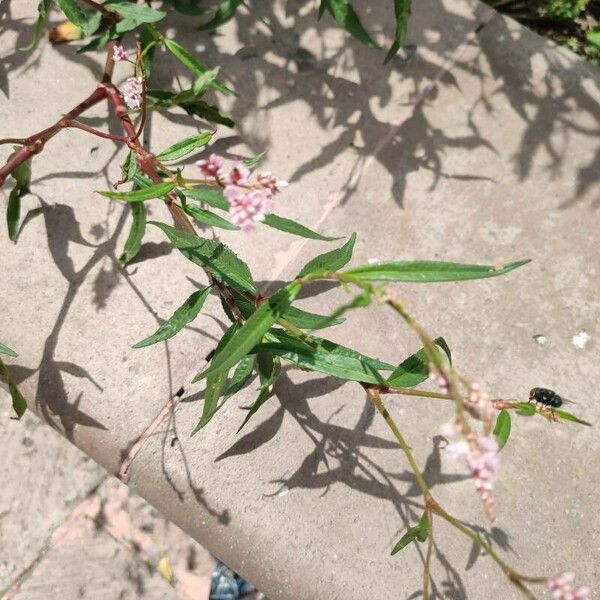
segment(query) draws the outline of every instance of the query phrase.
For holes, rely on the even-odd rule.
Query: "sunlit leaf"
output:
[[[324,241],[330,241],[340,239],[339,237],[331,237],[320,234],[312,230],[305,226],[290,219],[284,218],[274,214],[267,214],[262,223],[268,226],[291,234],[306,238]]]
[[[0,344],[0,354],[4,354],[7,355],[11,357],[17,357],[18,355],[15,351],[5,345],[1,343]]]
[[[246,356],[288,308],[302,287],[296,282],[292,282],[267,299],[263,303],[248,319],[225,347],[215,356],[208,369],[197,376],[196,380],[204,378],[213,373],[230,368]]]
[[[244,387],[252,375],[255,363],[255,355],[250,355],[241,359],[236,368],[228,384],[225,392],[228,397],[234,395]]]
[[[184,193],[186,197],[203,202],[214,208],[228,211],[230,206],[228,201],[224,196],[221,190],[212,188],[195,188],[191,189],[185,189]]]
[[[141,248],[143,238],[145,233],[146,225],[146,212],[143,202],[133,202],[131,205],[132,222],[129,234],[125,244],[123,252],[119,258],[120,265],[124,266],[130,262],[138,253]]]
[[[592,426],[592,424],[588,422],[577,417],[571,413],[560,409],[552,409],[556,416],[563,420],[568,421],[574,422],[580,424],[588,426]]]
[[[113,199],[128,202],[140,202],[156,198],[164,197],[176,187],[176,184],[172,182],[162,182],[144,188],[126,192],[106,191],[98,192],[104,196]]]
[[[263,381],[260,388],[258,396],[248,412],[244,420],[236,432],[239,433],[253,416],[262,406],[271,395],[272,394],[274,385],[281,374],[281,366],[280,362],[277,358],[273,363],[273,367],[268,376]]]
[[[454,281],[485,278],[499,276],[526,264],[531,260],[522,260],[515,262],[494,266],[452,263],[448,262],[426,261],[391,262],[355,267],[343,273],[363,281],[433,282]]]
[[[186,204],[184,211],[195,219],[210,226],[216,227],[228,230],[239,230],[239,227],[228,220],[207,210],[198,207],[190,204]]]
[[[217,240],[207,239],[178,230],[163,223],[152,221],[148,223],[160,227],[176,248],[189,260],[201,266],[213,275],[217,280],[252,294],[256,294],[256,287],[248,266],[240,259],[226,246]]]
[[[31,50],[36,47],[43,34],[43,28],[45,23],[48,10],[53,1],[54,0],[40,0],[38,7],[38,18],[36,24],[33,38],[31,42],[28,46],[19,48],[19,50],[23,51],[27,51]]]
[[[197,75],[203,75],[209,70],[202,65],[186,50],[177,42],[174,40],[165,38],[164,43],[168,50],[188,68]],[[210,85],[225,95],[234,95],[234,91],[226,86],[218,80],[214,80]]]
[[[429,365],[428,356],[425,348],[423,348],[406,359],[397,367],[387,380],[387,385],[394,387],[413,387],[425,381],[429,376]],[[441,336],[432,341],[444,351],[449,359],[451,358],[450,351],[446,342]]]
[[[208,287],[194,292],[187,299],[173,314],[166,322],[161,325],[155,333],[134,345],[133,348],[142,348],[168,339],[172,337],[198,316],[212,288]]]
[[[332,318],[331,316],[312,313],[304,311],[292,305],[283,316],[285,319],[300,329],[305,329],[314,330],[337,325],[345,321],[345,318],[336,317]]]
[[[204,132],[200,134],[186,138],[174,144],[157,155],[158,160],[163,161],[170,161],[178,159],[206,145],[211,139],[213,134],[210,132]]]
[[[31,173],[31,159],[28,159],[16,167],[11,171],[11,175],[15,180],[15,185],[10,193],[7,208],[6,215],[9,238],[12,241],[16,241],[18,235],[21,209],[21,198],[30,192]],[[9,160],[20,150],[20,147],[14,147],[14,151]]]
[[[348,0],[323,0],[319,10],[321,15],[325,7],[329,11],[339,25],[348,31],[351,35],[364,44],[372,48],[377,48],[378,46],[370,36],[362,24],[358,16],[352,7]]]
[[[156,10],[146,5],[133,3],[123,0],[117,1],[113,0],[103,5],[108,9],[121,15],[121,19],[114,27],[117,34],[122,34],[137,28],[141,25],[158,22],[166,16],[165,12]]]
[[[424,512],[417,526],[410,528],[396,544],[392,550],[391,555],[394,555],[403,549],[409,544],[414,541],[418,541],[422,542],[427,539],[429,531],[429,521],[427,512]]]
[[[15,382],[11,376],[6,366],[0,359],[0,381],[3,381],[7,383],[12,400],[12,405],[18,419],[23,415],[27,408],[26,402],[19,390]]]
[[[499,412],[493,432],[496,437],[498,444],[499,449],[502,449],[506,444],[508,440],[511,430],[511,418],[509,412],[503,409]]]
[[[99,27],[101,20],[101,15],[99,12],[95,11],[86,12],[81,8],[76,0],[56,0],[56,2],[69,21],[78,27],[81,31],[84,37],[93,34]]]
[[[394,0],[395,15],[396,21],[396,25],[394,41],[385,58],[384,62],[387,63],[397,54],[406,37],[409,19],[411,12],[411,4],[412,0]]]
[[[344,267],[351,259],[354,246],[357,234],[353,233],[347,242],[342,247],[320,255],[311,260],[302,268],[297,277],[302,277],[311,273],[317,273],[323,271],[336,271]]]

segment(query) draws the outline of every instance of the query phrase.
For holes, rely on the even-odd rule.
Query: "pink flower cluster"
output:
[[[121,85],[121,91],[125,104],[130,108],[140,108],[142,104],[144,88],[142,78],[138,77],[130,77]]]
[[[493,494],[493,485],[494,477],[500,466],[500,460],[496,438],[492,435],[488,436],[477,436],[473,433],[469,433],[463,438],[448,445],[445,450],[451,457],[465,465],[468,469],[474,482],[477,491],[483,502],[486,513],[491,520],[495,520],[495,502]],[[444,436],[454,436],[461,433],[462,429],[455,424],[441,429]]]
[[[587,587],[583,587],[573,588],[574,574],[570,572],[567,572],[547,580],[547,586],[552,591],[552,595],[555,600],[585,600],[590,597],[591,590]]]
[[[126,50],[124,49],[122,45],[116,44],[113,49],[113,59],[115,62],[126,61],[128,60],[128,54]]]
[[[268,200],[288,184],[284,181],[279,179],[269,172],[257,174],[254,184],[250,181],[251,171],[242,163],[237,163],[230,168],[228,172],[224,172],[224,159],[216,154],[211,154],[208,159],[199,160],[196,164],[206,178],[214,179],[219,185],[224,186],[224,195],[230,203],[229,213],[231,221],[245,231],[252,229],[257,222],[263,221],[268,211]]]

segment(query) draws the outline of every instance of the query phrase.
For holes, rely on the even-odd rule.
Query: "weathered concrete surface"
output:
[[[0,388],[0,436],[2,440],[2,461],[0,467],[0,559],[0,593],[22,572],[33,563],[54,529],[64,521],[77,503],[87,496],[106,476],[103,470],[88,457],[70,445],[60,436],[51,430],[32,414],[26,414],[21,421],[12,420],[9,395]]]
[[[534,258],[532,265],[498,280],[402,289],[402,295],[430,332],[447,336],[460,370],[483,381],[492,395],[525,397],[532,385],[548,385],[579,401],[578,412],[593,422],[599,417],[593,401],[599,316],[598,246],[598,71],[477,4],[419,2],[404,55],[380,72],[373,53],[350,41],[326,20],[316,27],[311,13],[290,1],[287,11],[262,7],[272,32],[244,17],[205,42],[206,64],[219,64],[244,95],[231,103],[244,141],[253,152],[269,148],[269,167],[293,181],[278,211],[336,233],[360,232],[355,259],[434,258],[495,263],[522,257]],[[325,378],[288,373],[272,399],[238,439],[233,436],[244,414],[236,408],[254,399],[250,391],[241,393],[200,437],[187,438],[202,408],[195,392],[147,444],[131,467],[131,485],[164,513],[276,600],[409,597],[420,589],[421,549],[417,546],[392,559],[388,550],[401,531],[418,516],[421,501],[401,456],[382,423],[366,408],[360,389]],[[141,295],[162,317],[192,289],[184,276],[200,277],[173,253],[140,263],[127,279],[115,268],[113,243],[106,242],[106,267],[92,266],[75,289],[77,295],[58,335],[54,326],[63,298],[48,294],[46,314],[25,290],[48,282],[67,297],[71,286],[49,260],[44,242],[32,267],[29,258],[45,230],[40,216],[28,223],[7,262],[11,276],[0,282],[0,295],[7,298],[7,344],[22,350],[24,368],[33,369],[49,357],[53,382],[61,369],[66,385],[49,387],[35,373],[23,382],[24,390],[56,419],[84,391],[79,411],[103,424],[59,422],[73,440],[115,473],[122,453],[181,381],[192,358],[204,356],[212,347],[216,324],[205,316],[171,345],[170,368],[161,348],[133,354],[128,346],[155,326],[152,315],[133,308]],[[593,455],[598,444],[593,430],[518,419],[497,490],[500,518],[488,536],[525,572],[550,574],[573,567],[592,588],[600,583],[596,553],[600,531],[594,496],[600,477]],[[438,425],[451,417],[446,407],[435,404],[420,412],[414,400],[389,402],[440,500],[467,522],[484,523],[472,486],[446,461],[440,463]],[[461,598],[518,597],[485,558],[472,556],[470,546],[436,523],[435,586],[438,595]],[[391,314],[376,308],[354,314],[329,337],[396,362],[418,345]],[[259,279],[292,277],[302,262],[325,246],[257,232],[250,237],[227,236],[248,259]],[[72,206],[84,237],[96,232],[110,240],[119,216],[115,208],[104,226],[106,205],[89,197],[94,175],[46,181],[40,187],[46,200]],[[54,120],[57,109],[93,78],[61,55],[45,53],[41,64],[56,64],[67,81],[39,113],[27,115],[32,130]],[[25,98],[52,77],[42,69],[31,79],[11,76],[11,98]],[[149,132],[157,149],[174,140],[183,122],[155,119]],[[63,170],[74,149],[55,146],[48,162],[39,161],[40,174]],[[55,263],[89,260],[90,250],[64,242],[54,254]],[[75,166],[94,173],[111,155],[102,143],[98,151]],[[59,366],[67,360],[87,369],[103,390]],[[242,152],[240,139],[226,135],[215,146],[222,152]],[[305,305],[327,310],[337,296],[307,297]],[[592,336],[585,349],[575,348],[570,339],[583,329]],[[26,103],[21,99],[11,113],[15,123],[25,119]],[[293,23],[307,30],[298,39],[285,30]],[[367,22],[381,22],[384,9],[373,8]],[[167,58],[161,80],[178,72]],[[97,289],[112,291],[99,307]],[[36,321],[19,322],[22,314],[36,314]],[[533,341],[537,333],[549,340],[543,347]],[[117,178],[114,162],[107,178]]]
[[[1,414],[0,431],[3,442],[2,486],[0,494],[0,596],[4,599],[32,600],[46,598],[162,598],[176,600],[208,599],[211,575],[215,562],[208,552],[177,527],[167,521],[145,501],[114,479],[103,482],[107,476],[102,468],[29,413],[19,422],[11,418],[9,394],[0,389],[0,399],[4,408]],[[175,578],[170,586],[159,573],[160,560],[167,560]]]

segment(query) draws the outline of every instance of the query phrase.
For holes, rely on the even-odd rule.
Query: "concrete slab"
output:
[[[0,431],[3,459],[0,468],[1,487],[0,494],[0,594],[22,572],[34,562],[43,546],[54,530],[63,522],[78,503],[105,478],[105,472],[88,457],[69,444],[60,436],[51,430],[32,414],[26,414],[21,422],[13,420],[9,394],[0,389]]]
[[[250,150],[270,149],[269,166],[293,181],[282,213],[339,233],[358,230],[357,260],[409,257],[494,261],[531,256],[535,265],[500,280],[407,290],[406,298],[430,331],[447,335],[463,372],[481,377],[494,395],[515,395],[543,382],[577,398],[588,398],[594,340],[582,351],[569,340],[583,328],[596,340],[598,317],[597,251],[592,241],[598,224],[595,211],[597,143],[597,72],[476,4],[419,2],[409,40],[414,44],[379,77],[373,53],[354,44],[325,21],[318,25],[293,2],[265,16],[275,34],[241,20],[207,42],[206,52],[247,93],[231,107]],[[132,487],[275,600],[356,599],[410,595],[420,589],[421,549],[412,548],[400,559],[387,556],[394,539],[418,514],[420,500],[401,457],[383,426],[365,406],[361,391],[326,379],[288,374],[277,394],[238,441],[232,436],[242,416],[236,407],[253,399],[246,391],[200,437],[187,438],[200,412],[197,394],[177,409],[176,418],[153,435],[132,466]],[[18,246],[9,253],[9,277],[0,280],[0,294],[7,299],[5,341],[22,353],[17,373],[26,393],[65,434],[114,474],[123,452],[157,412],[196,357],[205,355],[220,324],[205,316],[198,323],[203,332],[187,331],[168,348],[133,354],[128,346],[156,324],[150,307],[162,316],[192,289],[184,278],[199,276],[172,253],[137,265],[127,278],[113,267],[121,216],[89,198],[90,183],[104,188],[108,183],[92,174],[112,157],[105,145],[76,164],[85,173],[56,182],[54,173],[72,162],[73,140],[40,163],[40,194],[64,207],[44,208],[25,226]],[[592,432],[529,421],[517,425],[528,434],[508,446],[503,481],[498,486],[501,521],[487,533],[498,546],[521,557],[527,570],[553,572],[576,566],[589,585],[600,580],[592,554],[571,531],[586,528],[594,545],[600,532],[590,519],[599,473],[594,465],[582,466],[581,455],[595,444]],[[439,456],[439,439],[431,436],[449,412],[437,405],[425,414],[410,401],[392,404],[439,496],[466,521],[483,522],[469,481],[462,481]],[[464,573],[475,558],[469,546],[440,527],[434,577],[437,592],[455,597],[516,597],[485,559]],[[32,77],[11,77],[11,120],[42,128],[91,75],[65,58],[65,49],[39,59],[67,74],[65,84],[39,112],[29,113],[25,99],[48,87],[54,72],[41,69]],[[399,359],[418,345],[389,315],[365,311],[337,330],[334,338],[382,356]],[[288,276],[311,254],[307,246],[258,233],[249,238],[235,237],[260,279]],[[157,120],[150,130],[158,148],[171,142],[188,120]],[[300,40],[288,38],[284,28],[293,21],[308,28]],[[224,137],[217,150],[240,153],[240,139]],[[306,302],[325,311],[334,301],[321,295]],[[547,518],[556,513],[556,498],[565,499],[565,521]],[[46,236],[46,224],[60,223],[61,236]],[[541,332],[551,341],[541,348],[531,338]],[[161,254],[160,238],[151,236],[149,250]],[[596,418],[596,407],[583,403],[588,420]],[[364,335],[373,327],[389,343]],[[6,122],[8,102],[0,106]],[[43,289],[45,311],[38,310]]]

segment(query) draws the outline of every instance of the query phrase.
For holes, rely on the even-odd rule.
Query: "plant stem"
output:
[[[429,529],[428,532],[428,544],[425,561],[423,572],[423,600],[428,600],[428,593],[430,574],[430,568],[433,544],[433,514],[431,510],[427,509]]]

